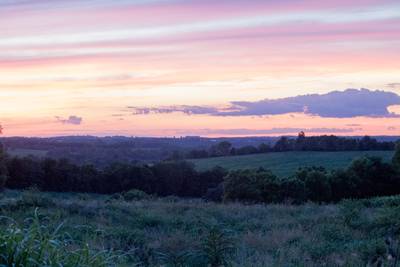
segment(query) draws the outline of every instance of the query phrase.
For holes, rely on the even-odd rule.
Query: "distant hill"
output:
[[[120,136],[106,137],[84,136],[63,136],[61,137],[42,138],[12,137],[0,138],[0,141],[11,155],[18,156],[26,156],[30,155],[42,157],[45,156],[53,158],[66,158],[76,164],[89,163],[94,164],[99,167],[107,166],[109,164],[116,161],[121,162],[151,162],[163,160],[168,158],[172,155],[174,151],[188,151],[194,149],[207,149],[213,145],[222,141],[229,141],[233,146],[240,147],[248,145],[257,146],[262,143],[272,144],[279,138],[275,137],[256,137],[234,138],[206,138],[194,136],[189,137],[169,138],[137,137],[128,137]]]
[[[280,137],[245,137],[209,138],[194,136],[171,138],[139,137],[114,136],[108,137],[82,136],[60,136],[62,137],[40,138],[16,137],[6,137],[0,138],[0,140],[11,155],[18,156],[26,156],[31,155],[39,157],[66,158],[72,162],[77,164],[88,163],[101,167],[106,166],[113,162],[154,162],[170,158],[174,151],[179,151],[184,153],[196,149],[208,149],[214,145],[226,140],[236,148],[248,146],[258,146],[263,143],[271,145],[275,144]],[[374,138],[381,141],[391,141],[398,140],[400,137],[396,136],[379,136]],[[209,159],[211,163],[220,159]],[[359,137],[348,137],[351,138],[361,138]]]
[[[259,154],[239,156],[234,156],[200,159],[190,160],[195,164],[197,169],[202,170],[206,170],[218,166],[231,170],[238,169],[252,169],[261,167],[270,170],[275,174],[282,177],[286,177],[292,175],[299,167],[314,166],[322,166],[330,170],[347,167],[351,162],[352,160],[366,155],[382,157],[386,161],[390,161],[394,153],[393,151],[352,151],[330,152],[320,152],[306,151],[302,152],[294,151],[289,152],[274,152],[263,154]]]

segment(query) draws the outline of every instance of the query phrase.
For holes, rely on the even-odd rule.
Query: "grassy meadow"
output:
[[[277,152],[262,154],[258,154],[238,156],[234,156],[211,158],[190,160],[195,164],[197,169],[204,170],[210,169],[216,166],[220,166],[229,170],[246,169],[252,169],[261,167],[272,171],[276,175],[285,177],[293,174],[299,167],[316,166],[322,166],[329,170],[345,168],[355,159],[364,156],[375,156],[383,158],[384,161],[389,161],[393,158],[394,151],[352,151],[330,152],[315,152],[307,151],[303,152],[295,151],[289,152]]]
[[[0,265],[4,263],[4,255],[24,259],[30,257],[49,266],[62,266],[55,264],[61,262],[63,266],[233,266],[239,267],[276,266],[364,266],[381,262],[388,266],[394,266],[387,253],[397,241],[400,221],[400,197],[390,197],[356,201],[345,201],[335,205],[318,205],[310,203],[298,206],[290,205],[247,205],[236,203],[208,203],[201,200],[180,200],[175,197],[127,200],[120,195],[109,196],[65,193],[45,193],[34,191],[8,191],[1,193],[0,204],[1,217],[0,232]],[[39,254],[40,246],[44,246],[49,249]],[[43,266],[31,264],[25,266]],[[392,243],[387,243],[388,236]]]

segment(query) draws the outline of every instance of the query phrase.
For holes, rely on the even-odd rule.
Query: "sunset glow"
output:
[[[0,0],[0,121],[5,136],[23,135],[28,136],[81,135],[174,136],[196,135],[209,136],[242,136],[294,134],[302,129],[311,134],[362,135],[398,135],[400,128],[400,102],[394,100],[387,107],[388,113],[375,113],[382,107],[369,102],[374,111],[341,116],[341,110],[329,110],[329,117],[313,111],[308,112],[309,106],[305,105],[294,112],[239,113],[226,115],[213,111],[237,108],[232,102],[244,101],[254,105],[265,99],[281,99],[283,106],[286,98],[312,94],[324,95],[334,91],[344,92],[348,88],[369,88],[367,94],[377,91],[400,94],[400,2],[392,0],[317,1],[313,0],[275,1],[265,0],[184,0],[99,0],[95,1],[85,0],[56,1],[46,0]]]

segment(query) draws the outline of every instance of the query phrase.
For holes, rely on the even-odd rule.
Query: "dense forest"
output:
[[[160,196],[201,197],[212,200],[237,200],[249,202],[263,202],[267,203],[289,201],[297,204],[305,201],[330,202],[338,201],[344,198],[363,198],[367,197],[400,194],[400,146],[398,146],[392,163],[384,163],[380,158],[366,157],[355,160],[347,169],[343,170],[328,171],[321,167],[301,168],[293,177],[279,178],[269,171],[264,169],[252,170],[227,171],[218,167],[208,171],[196,171],[192,164],[184,161],[161,162],[151,165],[116,163],[100,170],[92,165],[76,165],[66,160],[9,157],[2,150],[0,161],[0,185],[7,188],[20,189],[35,187],[44,191],[69,192],[83,192],[109,194],[122,193],[133,189]]]

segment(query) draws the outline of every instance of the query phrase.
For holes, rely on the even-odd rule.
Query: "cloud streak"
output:
[[[128,108],[133,110],[133,114],[136,115],[161,114],[165,114],[178,112],[183,113],[189,115],[210,114],[216,114],[220,111],[216,108],[212,107],[199,106],[181,105],[175,105],[177,106],[155,107],[154,108],[148,107],[139,107],[129,106]]]
[[[82,117],[74,116],[76,115],[72,115],[65,119],[61,117],[57,116],[56,117],[57,121],[63,124],[79,125],[81,124],[83,120]]]
[[[133,27],[109,31],[97,31],[65,34],[40,35],[3,38],[0,41],[0,47],[32,45],[31,46],[57,44],[57,45],[68,44],[131,40],[166,37],[173,35],[177,35],[221,31],[258,27],[274,26],[303,23],[320,23],[324,24],[351,23],[400,19],[399,5],[395,5],[391,8],[378,8],[364,9],[356,13],[352,10],[344,11],[339,15],[330,11],[317,11],[297,13],[290,13],[262,15],[245,17],[240,17],[207,21],[184,23],[153,27]]]

